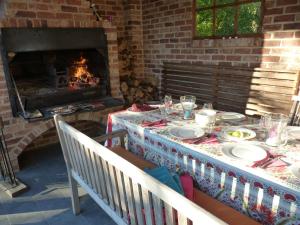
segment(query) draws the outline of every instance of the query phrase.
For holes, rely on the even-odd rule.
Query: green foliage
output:
[[[195,27],[196,31],[196,35],[201,37],[218,36],[227,36],[239,34],[254,34],[260,32],[261,16],[261,2],[245,3],[237,7],[216,7],[215,15],[213,15],[213,10],[211,9],[205,10],[201,10],[201,7],[212,7],[213,0],[196,0],[196,5],[199,10],[196,14],[196,22]],[[235,0],[216,0],[216,5],[226,4],[235,2]],[[213,33],[213,16],[215,17],[215,33]],[[238,13],[237,24],[235,24],[235,17]],[[236,32],[235,27],[238,27]]]
[[[196,0],[196,4],[197,8],[202,7],[207,7],[212,6],[213,0]]]
[[[213,22],[212,14],[212,10],[204,10],[206,11],[202,11],[198,13],[197,12],[196,19],[196,32],[198,36],[210,36],[213,34],[212,29]]]
[[[239,12],[238,23],[238,33],[241,34],[246,34],[257,33],[259,32],[261,17],[261,3],[257,2],[255,3],[245,4],[240,6]]]
[[[234,3],[236,1],[234,0],[216,0],[216,5],[226,4],[230,3]]]
[[[236,12],[235,8],[231,7],[226,7],[224,8],[218,9],[216,15],[216,34],[217,36],[221,36],[232,35],[234,32],[234,28],[235,14]]]

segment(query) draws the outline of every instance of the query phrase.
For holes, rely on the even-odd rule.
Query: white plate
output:
[[[239,141],[248,140],[253,138],[256,137],[256,133],[252,130],[244,128],[234,127],[228,127],[230,128],[226,128],[222,133],[222,138],[226,139],[224,140],[235,141]],[[244,137],[235,137],[228,134],[230,132],[245,132],[249,134],[248,136]]]
[[[300,127],[294,126],[290,126],[287,128],[288,136],[290,139],[300,139]]]
[[[181,103],[177,103],[179,104],[174,104],[174,109],[179,110],[183,110]],[[193,109],[196,109],[198,106],[199,105],[195,104],[194,105]]]
[[[246,117],[246,116],[242,114],[233,112],[222,112],[217,115],[218,120],[219,119],[225,121],[241,121],[247,118]]]
[[[266,150],[259,146],[255,145],[247,145],[227,144],[223,146],[222,149],[223,154],[230,158],[237,160],[239,160],[253,162],[261,160],[268,156]]]
[[[264,159],[266,156],[267,158],[267,151],[262,148],[258,146],[254,145],[238,145],[234,147],[231,152],[235,157],[240,158],[247,161],[258,161]]]
[[[293,174],[294,175],[298,178],[300,179],[300,163],[295,163],[297,164],[293,164],[291,167],[290,165],[290,169]]]
[[[198,138],[204,136],[205,132],[201,128],[197,127],[191,127],[187,128],[181,127],[173,127],[169,129],[170,136],[171,135],[177,138],[182,139]]]

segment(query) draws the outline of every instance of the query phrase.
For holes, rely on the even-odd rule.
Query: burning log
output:
[[[100,83],[100,79],[97,77],[96,77],[91,73],[88,70],[87,60],[81,56],[79,60],[74,62],[70,74],[70,78],[69,87],[73,89],[79,89],[89,87],[95,87]]]

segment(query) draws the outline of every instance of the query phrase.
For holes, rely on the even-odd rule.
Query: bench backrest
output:
[[[112,218],[118,224],[129,224],[133,225],[137,224],[142,225],[163,225],[165,221],[167,225],[187,225],[190,219],[194,225],[201,224],[227,224],[222,221],[202,208],[198,206],[186,198],[150,176],[140,169],[97,142],[80,132],[63,121],[60,117],[56,116],[55,119],[59,136],[67,166],[68,172],[89,194]],[[176,221],[178,217],[178,224]],[[175,210],[177,211],[177,217]]]
[[[257,68],[245,68],[197,65],[178,63],[164,63],[162,81],[162,94],[170,94],[175,97],[191,94],[196,96],[199,103],[212,102],[215,108],[220,110],[233,111],[244,113],[248,115],[259,115],[272,112],[277,113],[283,113],[289,116],[292,105],[292,96],[296,94],[299,86],[299,71],[290,71],[276,70]]]

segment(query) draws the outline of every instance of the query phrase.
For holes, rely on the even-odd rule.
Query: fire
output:
[[[69,84],[70,87],[75,89],[79,89],[87,87],[94,87],[98,85],[100,80],[88,71],[87,59],[81,56],[79,60],[74,62],[71,71],[71,76]]]

